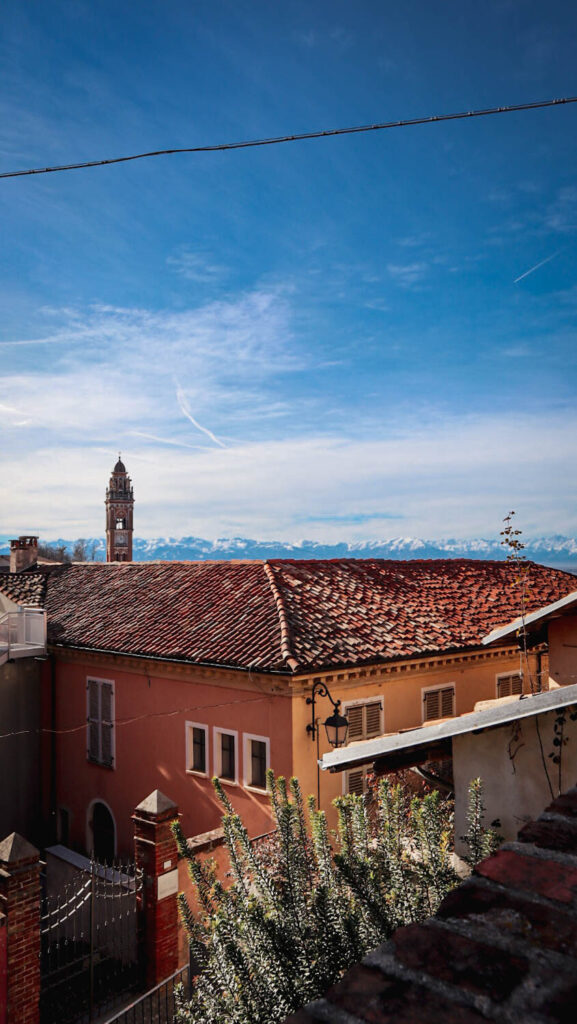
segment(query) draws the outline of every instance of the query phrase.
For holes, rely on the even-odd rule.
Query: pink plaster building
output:
[[[0,576],[0,602],[10,608],[42,608],[48,623],[48,659],[43,664],[42,695],[44,813],[54,838],[83,850],[95,849],[101,857],[131,851],[133,810],[145,794],[159,789],[179,806],[187,836],[214,830],[221,817],[210,779],[217,774],[254,837],[270,828],[264,777],[269,766],[278,774],[299,776],[304,792],[318,793],[325,809],[343,789],[361,792],[365,784],[363,770],[318,778],[316,758],[329,748],[321,727],[318,746],[310,737],[312,688],[320,682],[348,715],[350,740],[367,738],[473,710],[475,703],[520,687],[516,642],[491,650],[480,643],[488,630],[514,617],[519,604],[510,563],[457,560],[428,561],[340,560],[324,561],[102,563],[61,565],[44,574],[29,570]],[[533,609],[559,599],[574,589],[575,576],[533,564],[529,599]],[[327,698],[319,695],[314,709],[320,726],[333,708]]]

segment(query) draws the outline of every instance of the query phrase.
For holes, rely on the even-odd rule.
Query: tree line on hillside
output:
[[[74,542],[71,553],[68,549],[66,545],[56,545],[40,542],[38,545],[38,556],[52,561],[64,563],[96,561],[97,543],[94,541],[91,543],[85,539],[81,538]]]

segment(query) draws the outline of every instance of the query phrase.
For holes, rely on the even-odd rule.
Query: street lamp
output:
[[[315,705],[317,696],[327,696],[333,706],[333,713],[325,720],[324,724],[329,744],[333,747],[337,748],[345,745],[349,726],[348,719],[340,713],[341,701],[333,699],[326,685],[319,680],[313,684],[312,694],[306,700],[306,704],[312,706],[312,719],[306,728],[312,739],[318,738],[318,728],[315,717]]]

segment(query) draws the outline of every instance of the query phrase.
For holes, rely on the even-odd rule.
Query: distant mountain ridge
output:
[[[238,537],[218,539],[213,541],[195,537],[143,539],[136,537],[133,544],[133,555],[135,561],[169,560],[221,560],[283,558],[306,559],[355,558],[415,559],[447,558],[504,559],[508,552],[497,539],[477,539],[461,540],[453,539],[429,540],[407,537],[359,542],[329,544],[308,540],[291,543],[279,541],[262,541]],[[533,539],[524,539],[525,547],[523,553],[528,559],[571,571],[577,571],[577,538],[558,535]],[[87,538],[87,548],[91,558],[94,547],[94,557],[102,561],[105,556],[105,542],[102,537]],[[44,542],[57,546],[65,546],[70,553],[76,541],[57,539]],[[8,551],[7,537],[0,535],[0,551]]]

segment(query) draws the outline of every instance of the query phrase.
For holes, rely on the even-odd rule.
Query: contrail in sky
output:
[[[563,251],[560,249],[553,254],[543,260],[516,278],[513,283],[517,283],[523,279],[531,274],[538,269],[551,261]]]
[[[218,439],[215,434],[208,429],[202,426],[192,415],[188,409],[184,394],[181,388],[177,387],[176,395],[179,406],[183,414],[188,418],[195,428],[207,436],[217,445],[224,449],[228,446]]]
[[[206,446],[202,445],[193,445],[183,442],[160,437],[156,435],[136,430],[129,431],[130,435],[141,437],[165,444],[180,447],[184,447],[193,450],[206,450]]]

